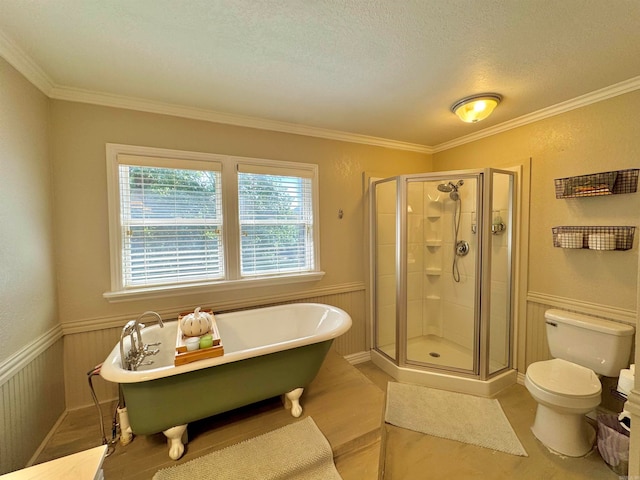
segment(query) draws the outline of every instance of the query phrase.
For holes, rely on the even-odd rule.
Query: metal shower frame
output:
[[[441,371],[459,376],[487,380],[512,368],[514,360],[514,338],[515,320],[514,316],[515,286],[515,249],[514,244],[515,226],[516,172],[493,168],[436,172],[430,173],[402,175],[373,181],[370,191],[371,238],[370,259],[373,271],[371,288],[372,348],[399,367],[417,367],[430,371]],[[407,340],[407,264],[408,256],[407,241],[408,237],[407,228],[407,184],[412,181],[449,181],[453,179],[477,179],[477,211],[476,215],[479,252],[475,260],[476,271],[474,321],[474,354],[472,371],[455,368],[438,368],[430,364],[407,360],[406,344]],[[391,357],[378,349],[377,329],[377,312],[375,307],[376,291],[375,233],[377,225],[375,195],[377,184],[396,181],[396,307],[395,338],[396,359]],[[493,173],[508,175],[510,193],[508,202],[509,216],[506,223],[510,226],[506,231],[508,256],[507,261],[509,301],[507,307],[508,337],[507,365],[490,373],[489,351],[491,300],[491,261],[492,253],[487,239],[492,237]]]

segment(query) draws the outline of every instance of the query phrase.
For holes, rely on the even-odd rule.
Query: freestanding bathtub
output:
[[[187,423],[283,394],[286,398],[285,406],[297,417],[302,411],[299,400],[303,390],[315,377],[334,339],[347,331],[352,323],[350,316],[341,309],[324,304],[300,303],[215,315],[224,351],[224,356],[201,360],[174,367],[175,340],[177,335],[178,321],[166,322],[163,329],[156,325],[141,330],[144,344],[160,342],[159,353],[147,358],[154,364],[142,366],[135,372],[122,369],[120,358],[120,346],[116,345],[102,365],[101,376],[106,380],[120,384],[123,393],[132,433],[144,435],[162,432],[168,437],[170,457],[176,460],[183,455]],[[124,352],[129,351],[129,337],[124,339]]]

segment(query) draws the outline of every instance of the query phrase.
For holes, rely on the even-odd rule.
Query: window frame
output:
[[[111,289],[102,296],[109,301],[114,302],[218,291],[259,287],[315,281],[319,280],[325,275],[320,266],[320,247],[318,166],[314,164],[272,160],[158,148],[108,143],[106,147],[109,234]],[[180,161],[214,162],[220,165],[222,190],[223,242],[224,254],[224,280],[207,280],[151,286],[133,287],[125,287],[122,268],[123,255],[119,174],[119,165],[127,161],[119,162],[119,157],[137,156],[155,159],[165,167],[180,169]],[[239,217],[238,186],[238,173],[242,166],[261,167],[287,172],[303,172],[311,178],[313,227],[313,248],[314,267],[311,271],[242,277],[240,265],[240,251],[241,237]]]

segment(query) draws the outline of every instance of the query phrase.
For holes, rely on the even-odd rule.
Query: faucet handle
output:
[[[153,342],[155,343],[145,344],[148,346],[158,346],[162,344],[162,342]]]

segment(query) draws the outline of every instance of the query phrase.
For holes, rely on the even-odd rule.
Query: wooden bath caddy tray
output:
[[[213,336],[213,346],[208,348],[194,350],[188,352],[185,341],[188,337],[184,336],[180,328],[180,322],[182,318],[192,312],[181,313],[178,317],[178,323],[174,364],[177,366],[200,360],[221,356],[224,354],[224,350],[213,312],[209,310],[203,311],[204,313],[208,313],[212,319],[212,327],[209,333]]]

